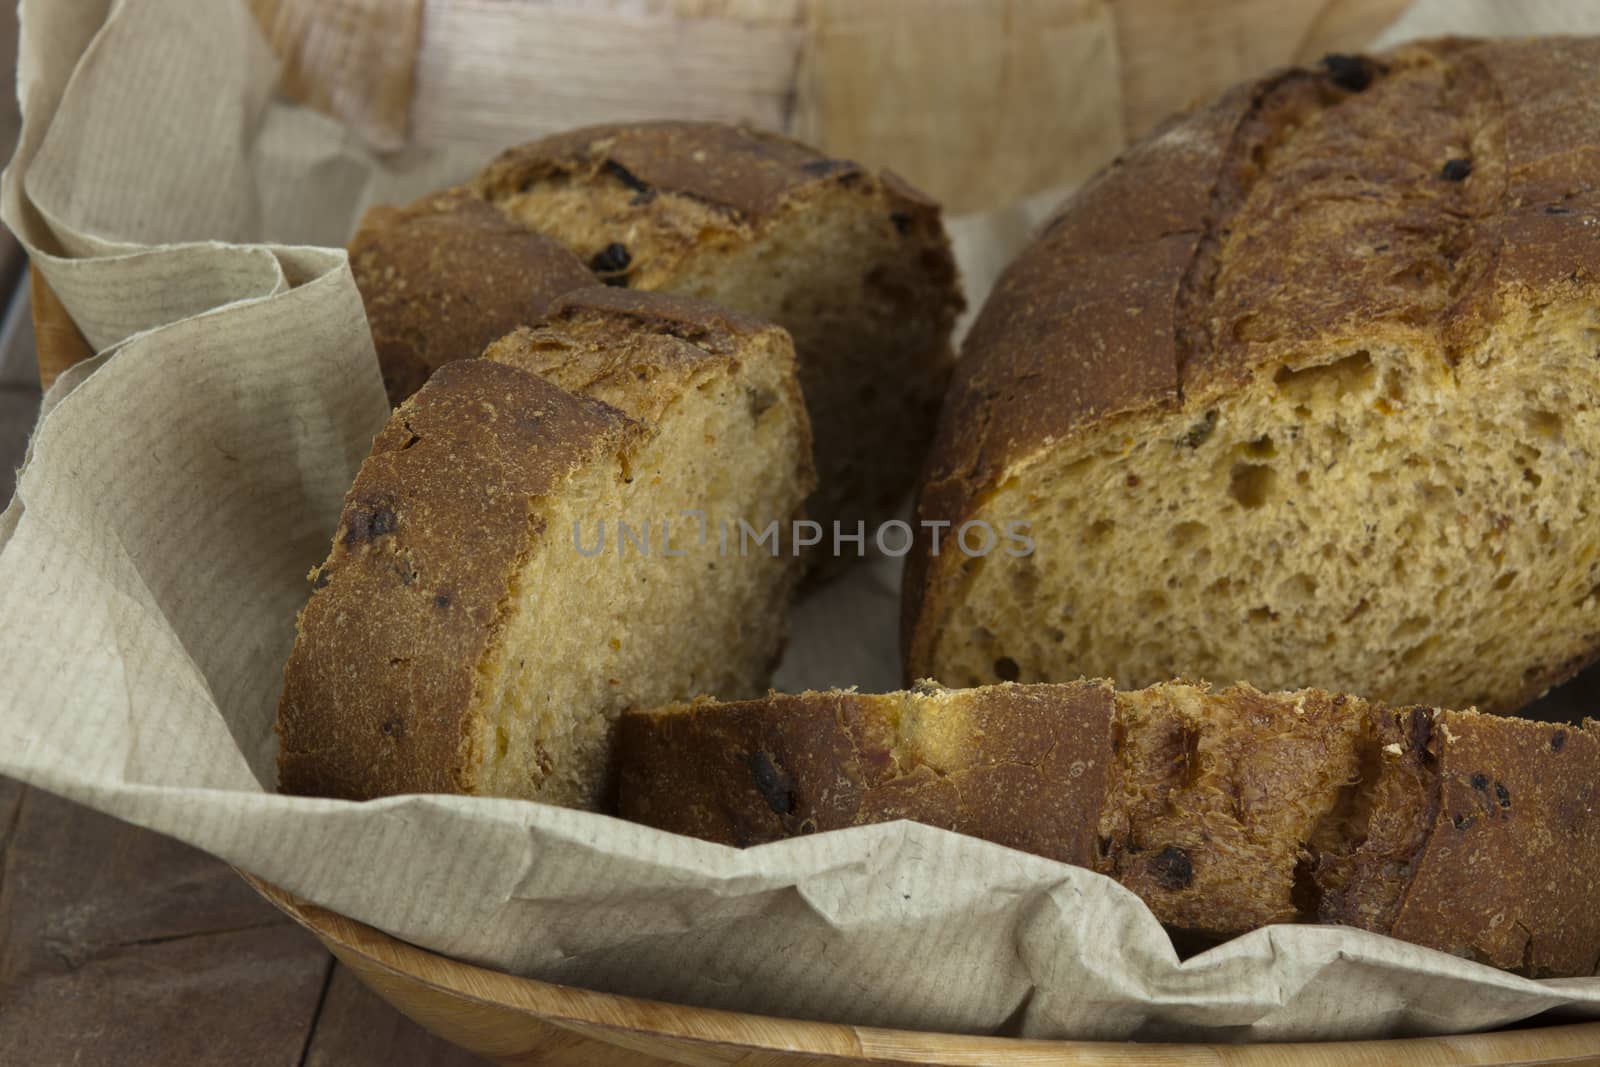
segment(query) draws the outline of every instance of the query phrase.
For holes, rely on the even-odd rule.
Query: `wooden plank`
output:
[[[9,89],[0,93],[0,159],[9,160],[17,144],[21,129],[21,114],[17,94]],[[18,5],[13,3],[0,5],[0,69],[15,75],[19,42]],[[20,244],[7,228],[0,226],[0,293],[10,293],[25,264],[25,256]]]
[[[1409,6],[1410,0],[1321,0],[1286,3],[1281,0],[1236,0],[1225,5],[1196,4],[1191,0],[1121,0],[1113,5],[1122,70],[1122,117],[1129,139],[1137,139],[1168,114],[1192,102],[1210,97],[1239,81],[1291,63],[1314,63],[1327,52],[1360,50]]]
[[[1167,1067],[1196,1063],[1227,1064],[1237,1067],[1367,1067],[1401,1062],[1419,1067],[1463,1067],[1494,1064],[1600,1064],[1600,1022],[1525,1028],[1459,1036],[1319,1043],[1197,1044],[1032,1040],[900,1031],[752,1015],[622,997],[515,977],[430,953],[253,879],[261,893],[315,932],[349,967],[410,1016],[501,1063],[572,1067],[605,1062],[645,1067],[679,1063],[696,1067],[819,1067],[846,1062],[964,1067],[1002,1063],[1016,1067]]]
[[[172,839],[142,831],[38,790],[23,790],[10,801],[11,828],[0,848],[0,1063],[222,1063],[279,1067],[297,1061],[306,1044],[330,966],[326,952],[243,885],[226,865]]]
[[[303,1062],[308,1067],[349,1067],[356,1064],[381,1064],[387,1067],[477,1067],[489,1062],[428,1032],[399,1014],[341,965],[334,973],[317,1020],[315,1031]]]
[[[15,487],[16,468],[20,465],[39,406],[40,396],[38,389],[31,387],[0,387],[0,509],[10,499]],[[0,802],[0,826],[5,823],[3,804]]]
[[[40,380],[43,387],[48,388],[57,375],[72,365],[93,355],[92,349],[37,267],[30,265],[31,303]]]
[[[391,1008],[332,959],[316,941],[259,896],[224,863],[167,837],[144,831],[7,778],[0,778],[0,1021],[0,1064],[114,1063],[131,1067],[194,1063],[332,1067],[468,1067],[486,1062],[430,1034]]]
[[[248,0],[248,5],[275,53],[284,61],[279,85],[286,95],[335,118],[357,130],[373,146],[387,150],[401,147],[406,142],[422,18],[422,0],[261,0]]]
[[[1083,179],[1124,146],[1112,6],[1101,0],[1020,0],[1004,4],[958,0],[814,0],[796,93],[794,133],[834,154],[893,169],[941,201],[952,214],[993,208],[1040,190]]]
[[[12,779],[0,777],[0,861],[4,857],[7,843],[14,830],[20,810],[23,796],[27,788],[21,783]],[[3,862],[0,862],[0,872],[4,872]],[[4,884],[0,884],[1,891]]]
[[[792,97],[794,71],[805,33],[794,22],[793,2],[756,5],[708,1],[694,6],[695,17],[685,17],[673,4],[610,0],[576,4],[557,0],[428,0],[412,112],[412,135],[416,145],[474,145],[486,158],[506,146],[570,128],[597,123],[664,117],[745,122],[782,130]],[[728,17],[710,16],[721,9]]]

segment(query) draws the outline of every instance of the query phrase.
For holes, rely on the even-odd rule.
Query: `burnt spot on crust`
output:
[[[848,160],[829,158],[820,158],[801,163],[799,169],[808,174],[823,176],[859,172],[858,164]]]
[[[1558,730],[1549,738],[1549,746],[1552,751],[1559,752],[1563,749],[1566,741],[1567,734],[1567,730]]]
[[[1160,850],[1150,861],[1150,869],[1158,885],[1170,891],[1178,891],[1189,888],[1192,883],[1194,875],[1192,860],[1186,850],[1174,845],[1168,845]]]
[[[382,503],[357,501],[351,506],[343,541],[348,546],[374,541],[393,532],[397,526],[397,515],[391,506]]]
[[[319,567],[313,572],[311,583],[313,590],[319,590],[329,585],[330,577],[325,567]]]
[[[1548,205],[1543,210],[1546,215],[1562,215],[1571,214],[1570,209],[1559,205]]]
[[[793,810],[794,804],[793,784],[788,775],[765,752],[757,750],[748,757],[751,776],[756,788],[772,811],[779,815],[787,815]]]
[[[513,421],[513,426],[520,433],[541,440],[546,431],[545,420],[547,412],[542,409],[531,413],[517,413]]]
[[[1473,789],[1480,792],[1487,792],[1489,787],[1489,779],[1484,773],[1476,773],[1471,776],[1470,783]]]
[[[406,726],[403,718],[397,715],[384,720],[380,728],[383,735],[395,740],[400,740],[404,738],[406,731]]]
[[[1323,57],[1322,64],[1329,78],[1336,87],[1352,92],[1362,92],[1371,85],[1378,66],[1366,57],[1341,53],[1331,53]]]
[[[1476,816],[1469,813],[1462,813],[1454,816],[1452,820],[1453,826],[1459,831],[1463,831],[1471,827],[1476,820]]]
[[[1448,181],[1455,182],[1463,181],[1472,173],[1472,164],[1470,159],[1462,158],[1452,158],[1445,163],[1440,173],[1441,178]]]
[[[821,158],[800,163],[799,170],[803,173],[817,177],[832,178],[842,185],[852,185],[864,175],[860,165],[850,160]]]
[[[1432,730],[1433,726],[1431,709],[1417,707],[1410,710],[1407,725],[1407,735],[1412,750],[1420,756],[1424,756],[1432,739]]]
[[[1504,810],[1510,810],[1512,803],[1510,792],[1503,783],[1497,781],[1494,785],[1494,790],[1497,802],[1500,808]]]
[[[602,171],[613,177],[638,194],[653,194],[654,191],[650,185],[640,179],[627,168],[614,160],[608,159],[601,164]]]
[[[435,606],[440,609],[448,609],[451,603],[451,599],[449,595],[443,592],[436,594],[434,600]]]
[[[628,286],[627,272],[632,262],[631,255],[624,244],[613,241],[593,256],[589,263],[590,269],[599,275],[605,284],[615,286]]]

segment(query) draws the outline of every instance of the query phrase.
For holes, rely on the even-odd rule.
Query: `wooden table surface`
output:
[[[120,1066],[222,1064],[232,1067],[368,1067],[463,1067],[486,1062],[434,1037],[391,1009],[334,960],[311,936],[272,908],[220,861],[171,839],[142,830],[12,780],[0,777],[0,1065],[116,1064]],[[0,394],[0,502],[8,500],[38,404],[38,390],[12,375],[0,375]]]

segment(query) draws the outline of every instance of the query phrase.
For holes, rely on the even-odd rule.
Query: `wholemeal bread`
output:
[[[479,356],[488,343],[518,327],[538,321],[556,296],[597,283],[595,277],[569,249],[551,238],[532,233],[464,189],[429,195],[406,207],[376,206],[365,215],[349,247],[351,269],[363,300],[384,381],[392,403],[398,404],[417,390],[437,368],[450,361]]]
[[[1029,521],[1032,556],[933,554],[925,537],[908,565],[903,633],[907,674],[958,685],[1103,676],[1137,687],[1180,674],[1280,688],[1313,685],[1399,702],[1514,710],[1593,659],[1600,638],[1600,362],[1595,358],[1600,326],[1600,40],[1418,43],[1374,58],[1332,57],[1319,69],[1283,71],[1168,123],[1075,195],[1001,279],[969,336],[920,493],[919,517],[938,523]]]
[[[800,379],[815,428],[820,485],[808,509],[829,535],[836,520],[852,535],[859,520],[870,529],[893,514],[910,490],[930,439],[952,362],[951,329],[964,303],[938,206],[896,176],[828,157],[779,135],[716,123],[656,122],[582,129],[509,150],[468,186],[431,195],[406,208],[376,207],[366,214],[349,250],[392,402],[401,402],[444,362],[477,356],[489,341],[534,320],[560,294],[594,283],[701,297],[789,329],[797,348]]]
[[[610,802],[610,725],[623,709],[708,693],[730,695],[761,692],[782,646],[784,607],[798,572],[788,544],[747,545],[718,533],[734,523],[787,526],[813,485],[808,428],[786,333],[694,300],[597,288],[562,297],[542,324],[495,342],[486,358],[449,363],[393,414],[351,487],[329,558],[313,573],[313,593],[301,616],[279,708],[280,786],[286,792],[357,798],[405,792],[453,792],[515,796],[589,808]]]
[[[483,172],[474,188],[511,217],[568,245],[610,285],[695,295],[785,327],[794,338],[801,382],[815,431],[820,486],[808,509],[817,521],[873,524],[890,516],[908,494],[929,442],[951,363],[950,332],[963,303],[937,205],[890,173],[878,174],[773,134],[715,123],[657,122],[582,129],[509,150]]]
[[[1424,707],[1396,708],[1317,690],[1266,694],[1244,686],[1219,691],[1177,682],[1119,694],[1105,681],[942,690],[931,683],[903,693],[816,692],[731,703],[704,701],[627,714],[619,724],[620,813],[655,827],[740,847],[896,818],[920,821],[1098,871],[1137,893],[1163,923],[1196,939],[1222,939],[1271,923],[1315,921],[1349,924],[1534,976],[1593,975],[1600,952],[1600,910],[1593,907],[1600,876],[1600,723],[1579,728]]]

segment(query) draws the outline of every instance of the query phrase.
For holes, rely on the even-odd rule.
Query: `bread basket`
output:
[[[241,876],[277,908],[312,932],[341,961],[390,1004],[431,1031],[494,1062],[510,1065],[649,1067],[664,1065],[767,1067],[854,1063],[944,1065],[1004,1064],[1013,1067],[1157,1067],[1193,1063],[1258,1067],[1293,1064],[1319,1067],[1400,1064],[1422,1067],[1489,1064],[1600,1064],[1600,1022],[1517,1029],[1474,1035],[1382,1041],[1239,1045],[1048,1041],[913,1032],[786,1019],[674,1005],[583,990],[511,976],[433,954],[299,899],[242,871]]]
[[[1354,1065],[1600,1064],[1600,1022],[1526,1027],[1482,1034],[1378,1041],[1243,1045],[1049,1041],[913,1032],[788,1019],[676,1005],[573,988],[510,975],[434,954],[306,901],[242,871],[240,875],[266,899],[317,937],[335,956],[396,1009],[441,1036],[497,1063],[566,1065],[761,1065],[849,1063],[956,1065],[1159,1065],[1197,1062],[1244,1065]],[[49,376],[89,355],[87,344],[41,276],[33,272],[33,313],[42,375]]]
[[[1157,1064],[1191,1062],[1254,1064],[1382,1064],[1600,1063],[1600,1023],[1539,1026],[1468,1036],[1318,1044],[1220,1045],[1048,1041],[897,1031],[686,1007],[560,986],[513,976],[433,954],[240,873],[259,893],[314,934],[359,977],[398,1009],[440,1035],[496,1062],[512,1064],[785,1064],[789,1063],[1054,1064]],[[1265,24],[1260,4],[1237,4],[1230,14],[1200,15],[1185,3],[1141,1],[1098,13],[1122,58],[1120,95],[1109,104],[1115,127],[1099,131],[1112,150],[1173,105],[1269,64],[1359,45],[1402,4],[1382,2],[1303,4],[1304,16]],[[395,108],[396,97],[408,101],[414,88],[408,64],[389,65],[390,50],[416,46],[424,4],[339,4],[347,16],[319,23],[315,3],[251,1],[274,41],[289,58],[285,88],[363,130],[377,144],[405,127],[405,107]],[[1023,149],[1062,130],[1012,132],[975,170],[956,159],[940,174],[919,163],[916,144],[885,139],[885,118],[914,99],[910,74],[900,80],[901,100],[861,90],[852,111],[847,46],[838,46],[831,65],[807,73],[833,79],[836,92],[819,94],[799,88],[781,104],[794,112],[794,131],[822,140],[842,154],[859,153],[862,142],[881,143],[884,160],[914,174],[959,211],[981,209],[1084,176],[1072,170],[1034,172]],[[91,352],[67,312],[35,272],[33,307],[42,378],[47,381]],[[767,4],[771,33],[826,31],[826,12],[847,10],[854,1],[805,3]],[[931,19],[915,31],[966,51],[982,48],[957,28],[960,11],[949,20]],[[432,105],[410,113],[411,131],[422,137],[446,126],[450,113]],[[641,4],[642,8],[699,13],[725,6],[706,0]],[[426,48],[418,77],[437,80],[446,65],[429,66]],[[351,85],[351,69],[394,76]],[[728,20],[760,5],[726,4]],[[1235,46],[1243,38],[1260,54],[1243,55]],[[942,115],[953,128],[964,117],[955,111]]]

